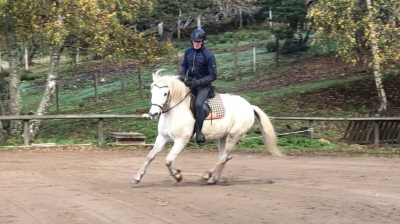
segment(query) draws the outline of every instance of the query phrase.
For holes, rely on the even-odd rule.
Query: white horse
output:
[[[144,163],[132,180],[132,183],[137,184],[140,182],[149,166],[152,161],[163,148],[168,141],[173,140],[174,142],[173,146],[166,158],[165,163],[171,174],[178,183],[182,180],[182,175],[180,170],[175,167],[174,163],[177,156],[189,141],[195,139],[194,129],[195,119],[190,106],[192,96],[189,89],[175,76],[159,76],[159,69],[153,76],[153,82],[151,85],[151,107],[148,116],[152,119],[159,119],[158,126],[158,134],[153,148],[148,154]],[[248,131],[254,123],[256,118],[259,122],[263,137],[263,141],[273,156],[284,156],[277,147],[276,134],[268,116],[258,107],[251,104],[243,98],[239,96],[230,94],[217,94],[223,105],[223,116],[217,117],[215,113],[210,113],[209,117],[204,121],[202,132],[207,140],[218,140],[219,159],[215,166],[204,174],[202,178],[210,184],[214,184],[218,182],[222,173],[225,164],[232,158],[231,153],[239,139],[243,139]]]

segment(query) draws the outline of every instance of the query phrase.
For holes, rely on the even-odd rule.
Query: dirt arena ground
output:
[[[219,185],[207,186],[199,182],[201,174],[214,165],[217,154],[213,152],[183,152],[178,158],[177,167],[183,171],[183,182],[176,187],[163,162],[167,152],[161,153],[154,161],[141,183],[133,186],[129,183],[131,178],[143,162],[147,152],[125,151],[51,151],[47,152],[1,151],[0,156],[0,224],[73,224],[77,223],[92,224],[111,223],[147,224],[166,223],[199,224],[230,223],[253,224],[258,223],[289,224],[353,224],[400,223],[400,163],[399,159],[339,157],[295,157],[273,158],[267,155],[237,152],[227,165]]]

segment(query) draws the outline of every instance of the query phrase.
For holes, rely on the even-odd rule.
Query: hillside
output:
[[[309,52],[283,56],[279,67],[275,66],[274,59],[275,55],[267,52],[262,48],[268,40],[265,35],[260,35],[260,39],[265,41],[258,43],[257,52],[257,70],[255,74],[252,67],[253,43],[245,40],[239,42],[238,63],[238,77],[234,78],[233,59],[232,53],[234,45],[230,42],[218,43],[218,41],[208,44],[209,48],[215,51],[218,65],[219,77],[215,84],[219,92],[228,92],[237,94],[247,99],[253,104],[258,105],[270,116],[368,116],[372,115],[377,104],[377,96],[371,71],[359,66],[352,66],[329,54],[325,54],[319,45],[312,46]],[[137,62],[127,59],[121,63],[121,68],[125,71],[124,76],[125,98],[122,98],[120,68],[118,63],[94,61],[71,65],[65,64],[61,69],[61,78],[59,82],[59,112],[54,105],[51,114],[60,114],[109,113],[114,114],[148,113],[150,95],[148,87],[151,82],[151,73],[161,68],[166,69],[168,73],[176,74],[178,63],[176,58],[159,60],[155,63],[142,68],[143,97],[139,96]],[[84,143],[95,143],[97,139],[97,120],[55,120],[45,122],[39,137],[35,142],[55,142],[61,144]],[[47,68],[43,66],[37,66],[34,70],[22,73],[25,80],[22,85],[24,111],[35,111],[40,100],[45,79],[43,75]],[[148,143],[153,143],[155,138],[157,122],[148,120],[122,119],[106,119],[105,124],[105,132],[112,131],[134,131],[146,134]],[[317,122],[315,126],[315,133],[319,136],[324,136],[330,139],[340,139],[346,126],[346,122]],[[388,114],[398,114],[400,98],[397,90],[400,80],[397,75],[385,78],[385,85],[391,109]],[[274,121],[277,132],[281,133],[302,127],[305,123],[293,121]],[[251,139],[239,144],[237,148],[256,148],[261,146],[261,139]],[[96,103],[94,99],[93,77],[95,73],[99,74],[99,90],[100,102]],[[188,43],[176,43],[176,51],[182,52]],[[22,139],[10,139],[7,144],[20,144]],[[283,142],[294,148],[292,140],[281,138]],[[259,136],[254,127],[249,136]],[[316,141],[312,147],[326,147]],[[215,144],[211,142],[207,147],[214,148]]]

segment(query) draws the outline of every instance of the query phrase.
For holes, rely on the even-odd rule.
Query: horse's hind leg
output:
[[[214,184],[218,182],[221,176],[223,170],[226,163],[233,158],[231,154],[232,150],[233,151],[237,141],[233,138],[229,136],[219,140],[219,160],[212,170],[210,170],[208,174],[207,183],[212,184]],[[203,176],[203,179],[206,179],[205,176]]]
[[[142,166],[138,171],[137,173],[133,178],[131,182],[134,184],[138,184],[139,183],[146,172],[149,166],[159,152],[162,150],[169,139],[170,138],[160,135],[158,135],[156,139],[155,144],[153,148],[148,154],[146,159]]]
[[[214,166],[214,167],[206,171],[202,177],[202,178],[204,181],[208,181],[211,177],[219,165],[219,161],[221,160],[221,157],[224,153],[226,141],[226,136],[220,139],[219,138],[218,144],[218,148],[219,152],[218,161]]]

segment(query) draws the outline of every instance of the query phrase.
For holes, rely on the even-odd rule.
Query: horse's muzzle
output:
[[[154,120],[158,119],[161,113],[159,112],[157,112],[153,113],[149,112],[149,115],[152,120]]]

